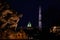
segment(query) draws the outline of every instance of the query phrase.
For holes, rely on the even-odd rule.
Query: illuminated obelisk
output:
[[[39,22],[38,20],[39,26],[40,31],[42,27],[41,20],[41,7],[39,7]]]

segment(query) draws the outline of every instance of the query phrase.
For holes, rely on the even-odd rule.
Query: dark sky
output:
[[[47,26],[56,25],[60,24],[60,23],[58,23],[60,19],[59,20],[60,16],[59,17],[60,13],[59,15],[60,11],[59,13],[60,9],[60,2],[57,0],[46,0],[42,1],[44,0],[39,1],[33,0],[27,0],[29,1],[25,0],[26,1],[20,0],[9,0],[10,3],[12,8],[17,11],[22,13],[24,15],[19,23],[20,23],[20,26],[26,26],[26,24],[30,21],[31,21],[33,26],[38,26],[38,8],[40,4],[42,8],[42,26]],[[58,19],[58,20],[57,21],[57,19]]]
[[[60,1],[56,0],[46,0],[42,2],[42,23],[43,25],[41,26],[46,27],[57,25],[60,25]]]
[[[33,0],[27,0],[29,1],[25,0],[26,1],[22,0],[9,0],[7,1],[11,4],[11,8],[17,11],[18,12],[23,14],[23,18],[22,16],[20,23],[19,21],[19,25],[24,27],[24,25],[25,27],[30,20],[32,24],[32,26],[36,27],[34,26],[38,26],[38,13],[39,1]]]

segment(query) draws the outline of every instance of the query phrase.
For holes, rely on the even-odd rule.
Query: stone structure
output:
[[[23,30],[16,32],[16,30],[18,23],[20,19],[23,15],[19,13],[19,14],[15,11],[9,8],[11,7],[7,4],[5,3],[7,2],[2,3],[1,1],[0,6],[0,39],[28,39],[28,37],[24,31]]]

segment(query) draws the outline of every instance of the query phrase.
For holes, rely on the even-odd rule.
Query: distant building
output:
[[[28,30],[33,29],[31,22],[28,22],[27,27]]]
[[[31,22],[28,22],[27,27],[32,27],[32,26]]]
[[[54,26],[50,28],[50,32],[55,33],[60,33],[60,26]]]

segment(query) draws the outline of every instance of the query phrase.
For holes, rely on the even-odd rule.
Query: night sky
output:
[[[56,0],[44,0],[46,1],[42,1],[42,24],[43,28],[48,28],[46,30],[51,27],[57,25],[55,26],[59,26],[60,24],[60,1]]]
[[[39,26],[38,25],[38,15],[39,11],[38,13],[39,9],[39,1],[33,0],[27,0],[29,1],[25,0],[26,1],[22,0],[9,0],[7,1],[11,4],[11,8],[17,11],[18,12],[23,14],[23,16],[20,21],[19,24],[19,26],[24,26],[22,27],[26,26],[29,21],[31,22],[33,27]]]
[[[44,0],[39,1],[33,0],[27,0],[29,1],[25,0],[26,1],[20,0],[10,0],[8,1],[11,5],[11,8],[17,11],[18,12],[22,13],[23,14],[23,18],[22,16],[20,23],[19,21],[19,26],[26,26],[29,21],[31,21],[32,25],[34,26],[38,26],[38,10],[39,12],[38,8],[39,10],[39,5],[41,5],[42,11],[42,27],[47,27],[55,25],[60,25],[60,2],[57,0],[46,0],[42,1]],[[59,23],[58,24],[58,22],[59,22]]]

